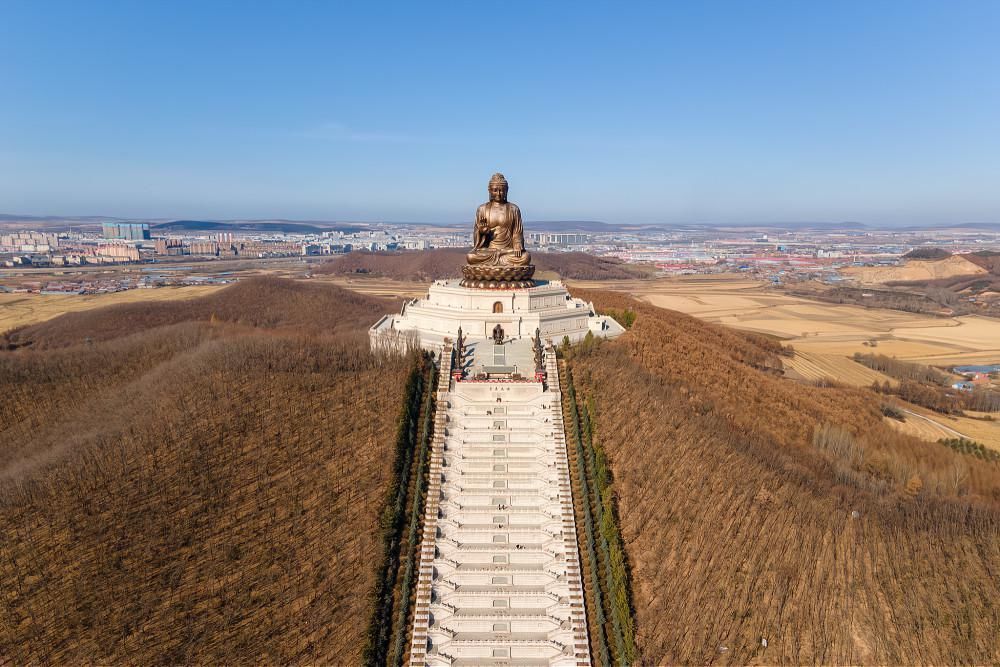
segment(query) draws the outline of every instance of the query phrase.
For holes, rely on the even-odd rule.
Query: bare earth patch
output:
[[[944,259],[936,260],[909,260],[903,266],[869,267],[853,267],[842,270],[845,275],[863,284],[881,284],[897,281],[912,281],[935,280],[957,276],[985,274],[989,273],[986,269],[958,255],[954,255]]]

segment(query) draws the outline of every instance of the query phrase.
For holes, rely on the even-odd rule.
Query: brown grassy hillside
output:
[[[314,333],[335,334],[360,331],[374,322],[383,314],[398,309],[394,304],[335,287],[265,277],[244,280],[226,289],[201,298],[166,302],[137,302],[66,314],[57,318],[9,332],[1,340],[17,346],[31,345],[37,348],[63,346],[82,342],[106,340],[127,334],[176,323],[194,321],[226,321],[252,327]]]
[[[360,329],[391,305],[330,288],[267,280],[236,285],[214,296],[181,304],[163,303],[138,309],[122,307],[66,316],[18,333],[19,340],[34,345],[0,353],[0,654],[0,664],[135,664],[358,663],[379,547],[377,517],[389,479],[397,417],[410,361],[371,356]]]
[[[963,256],[968,260],[986,269],[995,276],[1000,276],[1000,252],[994,251],[979,251],[981,252],[971,253]]]
[[[783,379],[771,369],[780,364],[772,344],[613,294],[582,294],[603,311],[633,309],[639,317],[621,338],[569,359],[579,391],[597,399],[596,434],[610,457],[634,586],[639,650],[645,664],[986,664],[1000,661],[1000,466],[892,432],[881,419],[878,399],[868,390],[813,387]]]
[[[417,280],[426,281],[460,276],[468,249],[452,248],[441,248],[427,251],[393,252],[356,252],[334,258],[316,269],[316,273],[327,274],[364,274],[400,280]],[[538,271],[553,271],[565,279],[634,279],[648,276],[647,272],[640,268],[614,259],[598,257],[581,252],[554,253],[532,252],[532,261]]]

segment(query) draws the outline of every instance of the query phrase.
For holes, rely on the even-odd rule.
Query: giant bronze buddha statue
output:
[[[473,249],[467,256],[467,264],[463,269],[463,286],[496,289],[530,287],[534,285],[532,278],[534,267],[530,263],[530,254],[524,250],[524,239],[521,215],[518,206],[507,201],[508,183],[502,174],[495,172],[488,185],[490,200],[478,207],[473,235]]]

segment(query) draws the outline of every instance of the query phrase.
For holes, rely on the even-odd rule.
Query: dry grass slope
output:
[[[1000,355],[1000,320],[981,316],[944,317],[853,305],[836,305],[792,295],[788,292],[763,289],[759,283],[748,282],[744,277],[719,277],[713,280],[676,278],[647,281],[606,281],[593,286],[599,289],[627,292],[657,306],[694,315],[702,319],[736,328],[778,336],[797,351],[849,357],[856,352],[869,353],[874,351],[901,359],[936,365],[980,363],[993,363]],[[877,340],[877,349],[873,350],[870,343]]]
[[[578,385],[597,397],[597,434],[610,457],[633,577],[639,647],[644,664],[990,664],[1000,659],[1000,466],[957,455],[947,448],[897,433],[881,419],[875,394],[863,389],[810,387],[782,379],[771,370],[780,363],[773,343],[609,293],[580,294],[594,300],[599,310],[636,310],[636,324],[619,339],[571,359]]]
[[[334,334],[356,332],[367,327],[382,315],[396,309],[394,304],[331,286],[298,282],[273,278],[253,278],[201,298],[179,301],[126,303],[98,309],[68,313],[55,319],[11,331],[6,334],[8,341],[16,346],[31,345],[37,348],[48,348],[117,338],[123,335],[175,323],[193,321],[224,321],[251,327],[319,334]]]
[[[0,334],[12,329],[44,321],[69,312],[92,309],[115,304],[140,301],[181,300],[207,295],[225,287],[213,284],[212,286],[195,286],[165,287],[154,289],[135,289],[119,292],[91,295],[54,295],[11,293],[0,293]]]
[[[65,316],[17,334],[30,348],[0,352],[0,462],[0,663],[29,664],[345,663],[359,662],[377,553],[378,514],[390,474],[391,452],[409,361],[371,356],[359,330],[390,305],[338,290],[264,279],[190,302],[187,314],[168,304],[120,307]],[[318,332],[319,325],[340,316],[336,334]]]

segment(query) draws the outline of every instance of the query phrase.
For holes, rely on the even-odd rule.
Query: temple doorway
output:
[[[502,313],[503,311],[503,306],[502,302],[498,301],[493,304],[493,313]]]

